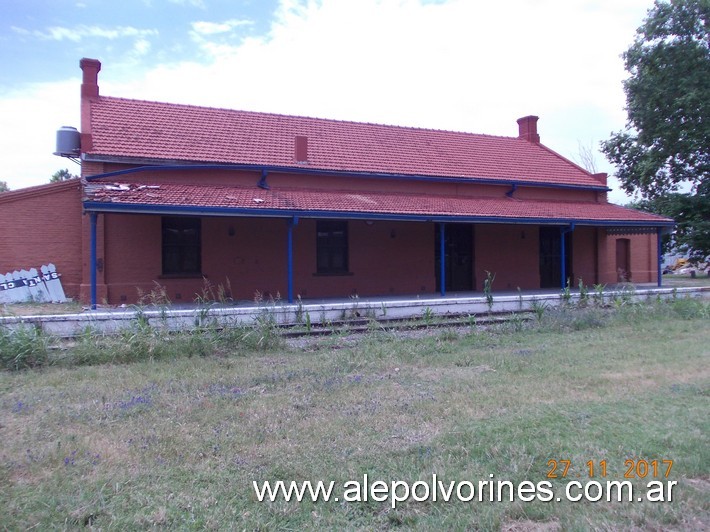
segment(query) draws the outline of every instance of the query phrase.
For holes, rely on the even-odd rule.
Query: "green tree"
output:
[[[8,186],[7,182],[3,181],[0,181],[0,193],[2,192],[6,192],[10,190],[9,186]]]
[[[52,175],[50,179],[50,183],[54,183],[72,179],[78,178],[78,176],[71,174],[68,169],[61,169],[56,172]]]
[[[638,205],[646,209],[675,218],[679,225],[674,237],[677,245],[699,257],[710,254],[710,143],[710,0],[656,0],[630,48],[623,55],[626,69],[630,75],[624,83],[628,117],[627,128],[601,143],[602,152],[617,169],[616,174],[626,192],[639,195],[641,199]]]
[[[707,195],[695,194],[669,193],[649,199],[643,199],[629,206],[660,214],[673,218],[677,223],[672,239],[667,239],[665,243],[666,251],[676,245],[684,251],[688,251],[692,259],[703,260],[710,252],[710,211],[710,201]]]

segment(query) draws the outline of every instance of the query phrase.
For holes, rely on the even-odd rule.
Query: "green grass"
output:
[[[470,327],[407,334],[378,331],[356,337],[342,335],[283,344],[264,331],[237,331],[227,338],[211,331],[173,336],[138,328],[129,336],[110,339],[89,335],[50,357],[42,369],[0,372],[0,529],[38,528],[171,529],[381,529],[386,528],[510,530],[663,529],[699,530],[710,526],[710,491],[708,305],[695,301],[680,301],[602,309],[544,311],[540,321],[485,329]],[[679,481],[671,503],[469,502],[405,502],[392,509],[389,502],[257,502],[251,481],[278,480],[332,480],[340,484],[367,475],[372,479],[413,481],[438,477],[446,481],[512,480],[546,481],[549,460],[569,460],[584,481],[587,461],[608,461],[608,480],[622,480],[625,459],[674,460],[670,480]],[[567,480],[557,479],[554,486],[559,490]]]
[[[664,275],[662,281],[664,287],[701,287],[710,286],[710,277],[704,274],[700,274],[693,278],[689,275]]]

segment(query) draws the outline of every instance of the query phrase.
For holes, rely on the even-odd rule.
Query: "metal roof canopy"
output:
[[[600,220],[577,218],[496,217],[491,216],[444,215],[361,212],[326,210],[266,209],[251,209],[245,208],[166,205],[114,203],[109,202],[83,201],[85,212],[137,214],[233,217],[301,218],[405,221],[451,223],[486,223],[567,226],[571,224],[587,226],[615,228],[625,228],[626,234],[640,234],[630,232],[647,228],[672,228],[675,222],[659,221],[644,223],[638,221]]]

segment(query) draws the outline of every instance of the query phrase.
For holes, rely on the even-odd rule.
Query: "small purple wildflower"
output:
[[[151,399],[149,396],[137,395],[133,395],[130,400],[124,401],[120,401],[113,403],[106,403],[103,408],[107,410],[119,409],[125,411],[138,406],[143,405],[147,406],[151,405]]]
[[[28,411],[30,408],[30,406],[22,401],[18,401],[13,405],[12,412],[15,413],[20,413],[24,411]]]
[[[67,466],[74,466],[75,464],[75,459],[77,451],[75,450],[73,451],[72,451],[70,455],[66,456],[64,459],[64,465]]]
[[[214,396],[238,398],[242,396],[245,393],[238,387],[230,386],[223,384],[219,383],[215,383],[210,385],[207,389],[207,393]]]
[[[132,408],[132,407],[143,404],[150,404],[150,398],[141,396],[132,396],[129,401],[123,401],[118,403],[119,408],[124,409]]]

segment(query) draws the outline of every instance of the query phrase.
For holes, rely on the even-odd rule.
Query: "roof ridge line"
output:
[[[0,193],[0,203],[10,202],[27,197],[49,194],[65,188],[69,189],[76,185],[77,189],[82,184],[80,178],[74,178],[56,182],[49,182],[8,191]]]
[[[594,174],[574,161],[562,155],[558,152],[554,150],[546,145],[542,143],[537,143],[540,147],[546,150],[553,155],[567,163],[568,163],[574,166],[585,173],[591,178],[597,180],[594,178]]]

